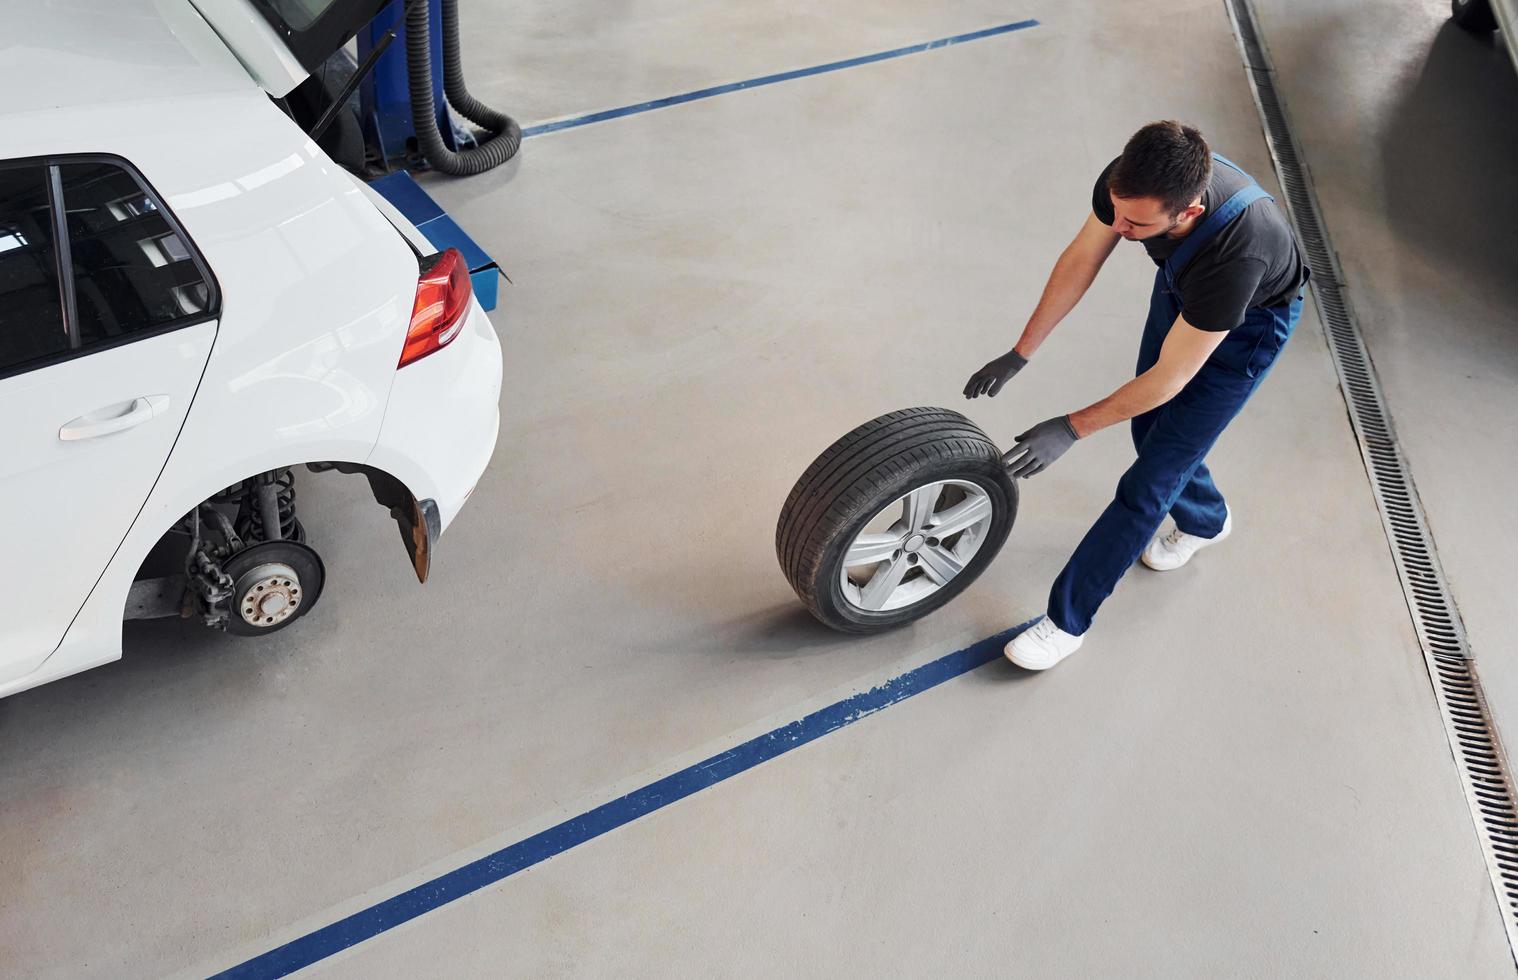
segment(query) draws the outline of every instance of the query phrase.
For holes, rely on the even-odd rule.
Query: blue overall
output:
[[[1048,613],[1055,625],[1072,636],[1086,633],[1098,609],[1159,529],[1168,512],[1182,532],[1212,538],[1222,531],[1227,512],[1225,503],[1203,459],[1266,376],[1298,322],[1303,304],[1300,289],[1292,300],[1276,307],[1249,307],[1242,324],[1232,329],[1199,371],[1171,401],[1131,420],[1131,429],[1138,458],[1119,480],[1114,499],[1083,538],[1051,589]],[[1142,374],[1157,363],[1163,341],[1182,310],[1175,279],[1208,241],[1256,200],[1271,197],[1252,180],[1193,230],[1156,274],[1148,316],[1139,350],[1137,373]],[[1243,173],[1235,164],[1215,155],[1217,161]]]

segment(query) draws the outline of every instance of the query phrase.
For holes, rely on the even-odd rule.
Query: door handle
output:
[[[169,398],[166,394],[139,397],[120,405],[113,406],[84,415],[70,421],[59,429],[59,439],[65,441],[74,441],[98,437],[115,433],[143,424],[160,414],[168,407]]]

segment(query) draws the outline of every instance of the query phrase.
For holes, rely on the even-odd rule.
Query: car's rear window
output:
[[[314,71],[376,16],[388,0],[252,0],[253,5],[279,34],[296,57],[308,71]]]
[[[62,163],[59,168],[68,229],[80,340],[85,347],[110,341],[131,333],[159,327],[188,318],[203,317],[209,309],[210,288],[188,245],[140,183],[122,167],[103,162]]]
[[[220,294],[207,264],[158,196],[129,162],[108,154],[0,160],[0,378],[34,370],[77,356],[217,317]]]
[[[293,30],[305,30],[331,7],[341,0],[267,0],[268,6]]]
[[[40,165],[0,167],[0,372],[7,372],[33,361],[66,351],[69,346],[57,267],[54,226],[47,167]]]

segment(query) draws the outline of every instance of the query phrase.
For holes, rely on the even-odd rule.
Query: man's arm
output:
[[[966,398],[975,398],[984,395],[994,397],[1010,379],[1020,371],[1055,327],[1073,308],[1089,287],[1120,237],[1092,213],[1070,245],[1062,253],[1049,277],[1040,300],[1014,348],[989,362],[971,376],[963,391]]]
[[[1227,331],[1204,331],[1191,326],[1182,316],[1178,316],[1163,344],[1158,361],[1154,366],[1101,401],[1069,416],[1071,426],[1080,439],[1107,427],[1130,419],[1162,405],[1174,398],[1195,375],[1227,335]]]
[[[1089,288],[1118,241],[1120,236],[1093,214],[1089,214],[1081,229],[1056,262],[1037,305],[1014,349],[1022,358],[1029,359],[1059,323],[1075,306]]]

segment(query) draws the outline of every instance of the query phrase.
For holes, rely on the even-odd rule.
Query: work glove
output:
[[[989,362],[971,376],[963,392],[966,398],[975,398],[982,394],[992,397],[999,393],[1003,386],[1029,362],[1014,350]]]
[[[1016,438],[1016,445],[1003,456],[1003,462],[1009,469],[1013,478],[1027,478],[1040,473],[1066,452],[1078,438],[1068,416],[1062,416],[1040,423]]]

